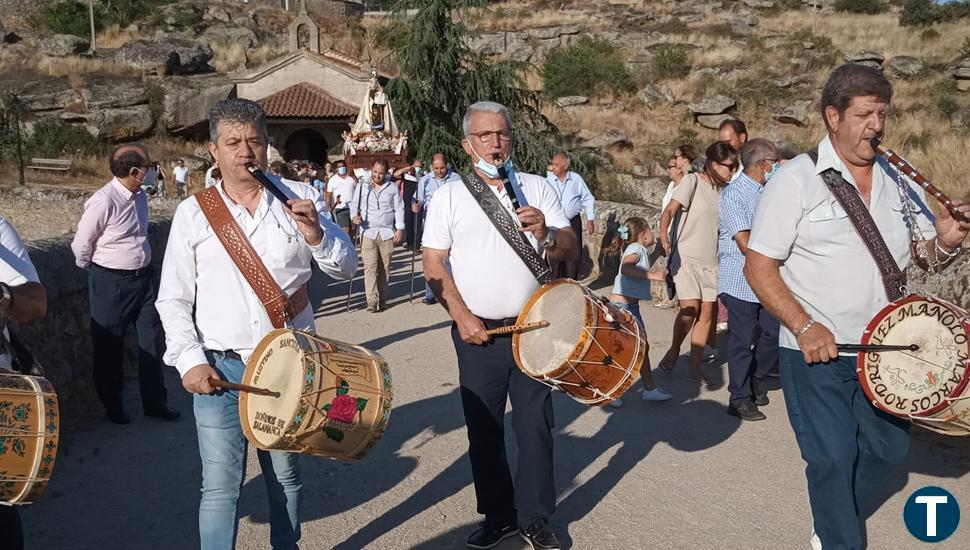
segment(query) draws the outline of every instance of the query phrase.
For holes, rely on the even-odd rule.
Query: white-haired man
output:
[[[579,174],[570,170],[570,160],[568,154],[563,151],[555,154],[549,166],[551,174],[547,175],[547,180],[557,194],[565,214],[573,231],[579,240],[578,246],[582,251],[582,232],[581,213],[585,212],[587,217],[586,230],[591,236],[594,232],[595,200],[584,180]],[[570,260],[566,261],[551,259],[550,264],[553,278],[567,278],[578,279],[581,265],[581,258],[574,261]]]

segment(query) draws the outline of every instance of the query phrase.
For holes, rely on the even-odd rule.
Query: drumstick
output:
[[[895,351],[919,351],[919,346],[915,344],[903,345],[880,345],[872,344],[868,345],[846,344],[837,344],[837,349],[842,352],[872,352]]]
[[[280,397],[280,393],[266,389],[248,385],[233,383],[219,379],[213,378],[209,378],[209,384],[219,389],[240,391],[253,393],[259,395],[274,397]]]
[[[486,334],[491,335],[502,335],[512,333],[525,331],[540,328],[549,327],[549,321],[540,321],[538,322],[529,323],[518,325],[514,325],[487,330],[486,329]]]

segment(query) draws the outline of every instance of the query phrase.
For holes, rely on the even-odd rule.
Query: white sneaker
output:
[[[624,404],[621,398],[617,398],[609,402],[609,407],[617,409],[622,408]]]
[[[712,348],[708,345],[706,345],[702,355],[702,360],[708,363],[712,362],[717,359],[718,351]]]
[[[822,544],[813,527],[810,543],[811,541],[811,546],[812,550],[822,550]]]
[[[659,386],[651,390],[647,390],[645,389],[641,391],[641,396],[643,400],[650,401],[666,401],[672,398],[671,394]]]

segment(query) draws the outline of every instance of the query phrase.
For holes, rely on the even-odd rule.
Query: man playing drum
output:
[[[935,271],[950,263],[959,251],[970,224],[960,223],[944,208],[935,220],[925,203],[923,191],[903,177],[875,152],[869,140],[882,136],[893,90],[881,71],[850,63],[833,71],[821,94],[820,107],[828,133],[812,154],[802,154],[785,165],[766,188],[755,215],[744,272],[759,301],[780,320],[780,372],[788,413],[806,468],[809,498],[814,520],[811,547],[829,550],[862,548],[864,539],[860,524],[877,503],[872,497],[890,469],[905,459],[908,449],[908,421],[873,408],[856,379],[856,354],[840,354],[835,343],[858,344],[867,324],[881,308],[905,294],[905,278],[901,273],[912,259],[922,268]],[[970,206],[959,206],[959,212],[970,212]]]
[[[245,471],[246,443],[240,424],[237,392],[215,390],[209,379],[218,378],[239,383],[249,357],[261,338],[274,328],[270,315],[211,227],[199,199],[181,202],[173,219],[164,261],[157,305],[166,333],[167,347],[165,362],[178,368],[185,389],[193,394],[203,478],[199,518],[202,550],[233,548],[237,526],[236,503]],[[267,168],[267,131],[265,114],[256,103],[240,99],[220,100],[209,113],[210,133],[209,151],[222,170],[222,181],[205,193],[216,192],[244,236],[297,313],[288,320],[294,329],[314,331],[313,311],[304,297],[313,262],[330,277],[349,278],[356,268],[357,257],[349,236],[332,222],[324,198],[312,187],[269,176],[285,194],[294,198],[283,204],[257,182],[247,167]],[[271,544],[274,549],[295,549],[300,536],[298,509],[301,486],[296,453],[259,451],[258,456],[269,495]]]
[[[522,307],[539,286],[535,275],[498,231],[464,182],[455,182],[437,190],[428,210],[423,240],[425,275],[434,294],[453,318],[452,335],[457,354],[462,402],[469,438],[469,450],[479,513],[485,514],[485,522],[467,539],[468,548],[490,548],[521,530],[522,537],[536,549],[560,548],[555,535],[546,520],[554,512],[556,496],[553,480],[552,443],[553,411],[549,387],[521,373],[514,363],[510,335],[490,337],[485,330],[513,324]],[[544,251],[548,257],[568,261],[578,258],[577,242],[554,191],[541,176],[515,172],[510,162],[513,134],[509,112],[504,106],[491,102],[480,102],[470,106],[464,118],[462,146],[476,169],[465,178],[478,176],[487,186],[483,193],[494,194],[505,208],[497,213],[516,221],[510,230],[524,232],[533,251]],[[504,418],[507,399],[512,401],[512,424],[520,452],[514,488],[505,451]],[[504,167],[521,208],[516,211],[502,181],[499,166]],[[444,264],[450,258],[452,272]]]

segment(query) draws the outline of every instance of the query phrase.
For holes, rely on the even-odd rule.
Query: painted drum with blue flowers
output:
[[[52,473],[56,456],[60,421],[57,396],[50,382],[42,377],[21,375],[3,370],[0,374],[0,503],[11,505],[29,504],[39,499],[45,490]]]

